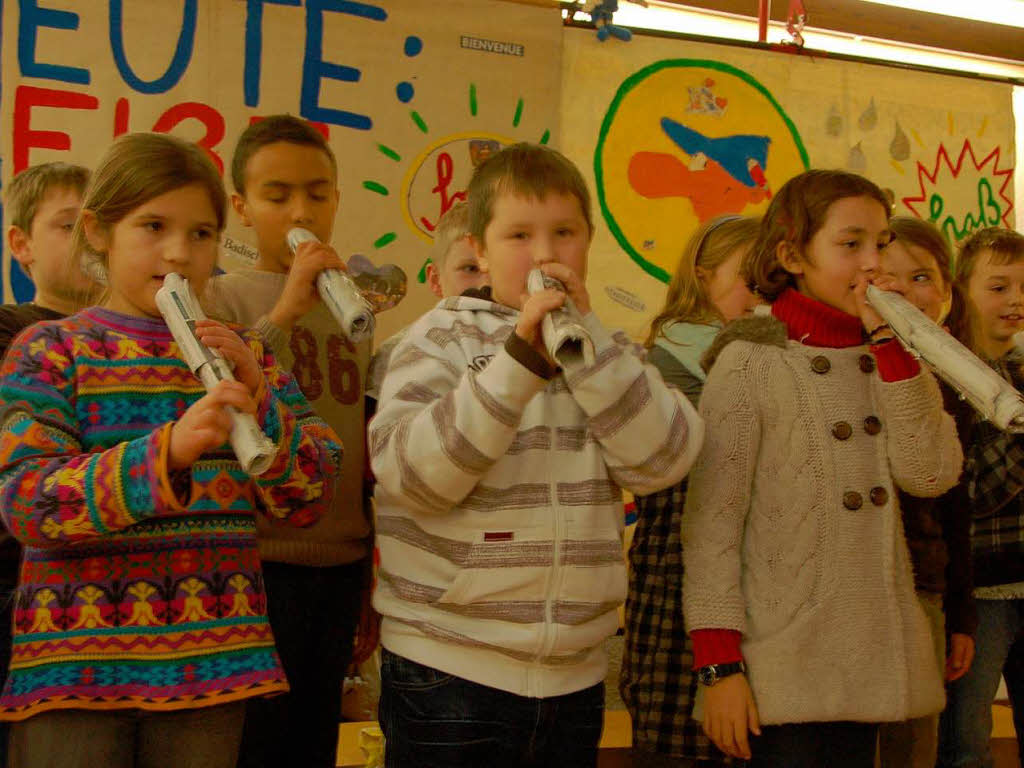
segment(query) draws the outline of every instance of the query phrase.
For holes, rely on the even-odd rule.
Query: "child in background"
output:
[[[519,144],[499,152],[477,168],[469,186],[470,223],[480,265],[491,281],[490,298],[450,297],[414,324],[394,353],[385,378],[379,412],[370,425],[370,449],[377,482],[377,543],[382,557],[375,603],[383,618],[381,725],[387,741],[386,758],[389,768],[550,765],[595,767],[602,719],[606,665],[602,642],[616,631],[627,584],[622,553],[623,513],[621,487],[648,494],[679,481],[698,452],[704,427],[684,395],[668,386],[622,333],[611,335],[591,312],[584,281],[592,229],[589,194],[577,168],[562,155],[547,147]],[[569,294],[596,346],[596,361],[558,368],[548,356],[539,331],[544,316],[562,305]],[[537,267],[566,287],[526,296],[527,274]]]
[[[1012,645],[1024,627],[1024,493],[1024,437],[1002,432],[976,415],[971,417],[963,438],[967,448],[962,488],[972,514],[971,544],[978,623],[975,658],[967,674],[949,685],[947,708],[940,718],[939,766],[991,766],[992,703]],[[1002,228],[986,228],[976,232],[962,244],[956,266],[955,283],[966,304],[966,323],[954,329],[965,343],[1019,390],[1024,390],[1024,358],[1013,337],[1024,328],[1024,235]],[[1016,678],[1009,686],[1015,714],[1024,703],[1017,698],[1022,687]],[[1007,665],[1009,675],[1020,671],[1016,664]]]
[[[478,288],[485,283],[485,277],[481,272],[469,233],[468,203],[459,201],[440,218],[435,233],[430,260],[426,267],[427,285],[440,300],[449,296],[459,296],[468,290]],[[366,396],[373,401],[374,411],[391,353],[407,332],[408,326],[390,337],[379,346],[371,361],[367,379]]]
[[[75,231],[75,251],[106,275],[105,303],[65,319],[37,324],[14,340],[0,373],[0,510],[10,531],[25,545],[15,616],[14,648],[10,674],[0,699],[0,717],[11,721],[10,764],[16,768],[176,765],[231,768],[236,759],[245,699],[288,690],[267,619],[253,517],[259,514],[302,526],[320,515],[320,499],[336,471],[340,445],[254,334],[239,335],[212,320],[198,325],[197,336],[234,363],[237,381],[220,383],[208,394],[183,359],[154,301],[166,273],[179,272],[200,290],[212,271],[225,214],[225,194],[218,173],[199,148],[162,134],[131,134],[116,140],[95,171]],[[246,476],[226,442],[231,422],[228,407],[252,414],[279,450],[270,469],[257,479]]]
[[[914,572],[915,590],[930,623],[937,659],[942,665],[946,681],[956,680],[966,673],[973,657],[977,619],[971,592],[970,563],[970,516],[964,505],[956,502],[954,490],[938,499],[916,497],[899,490],[898,499]],[[881,273],[892,281],[891,286],[935,322],[939,322],[951,297],[950,248],[945,238],[933,224],[914,217],[894,217],[889,224],[895,238],[881,253]],[[879,734],[879,755],[882,768],[934,768],[937,754],[938,714],[901,722],[882,724]],[[940,382],[946,409],[960,425],[973,410],[946,385]],[[946,650],[947,631],[950,635],[949,654]]]
[[[36,287],[34,301],[0,306],[0,359],[4,356],[13,338],[34,322],[59,319],[90,303],[96,285],[72,265],[72,231],[90,173],[85,167],[55,162],[31,167],[16,175],[5,191],[6,208],[11,221],[6,233],[6,243],[13,259],[17,260]],[[0,535],[0,689],[6,677],[11,651],[13,607],[22,550],[16,539],[4,531]],[[0,721],[0,766],[6,766],[8,724]]]
[[[13,259],[19,262],[36,287],[32,302],[0,306],[0,356],[20,331],[34,322],[59,319],[90,303],[96,293],[96,285],[78,269],[72,268],[72,232],[89,176],[88,168],[56,161],[31,167],[16,175],[5,191],[6,208],[11,223],[6,232],[6,243]]]
[[[469,203],[460,201],[447,211],[438,222],[430,263],[426,267],[427,283],[433,293],[440,299],[452,296],[459,296],[469,289],[480,288],[485,282],[485,276],[481,272],[469,229]]]
[[[758,292],[771,302],[770,315],[735,322],[717,338],[706,357],[710,367],[699,410],[711,428],[691,478],[683,519],[684,611],[702,687],[704,730],[725,753],[752,760],[752,766],[872,768],[879,723],[925,716],[942,710],[943,690],[928,621],[915,596],[908,551],[900,522],[895,487],[917,496],[936,497],[955,485],[963,459],[952,418],[945,412],[937,383],[900,345],[885,322],[864,300],[869,282],[885,290],[892,284],[879,276],[879,252],[890,240],[887,199],[874,183],[848,172],[815,170],[789,179],[772,199],[744,272]]]
[[[291,689],[289,695],[249,702],[239,767],[300,765],[304,768],[331,768],[335,765],[343,679],[351,661],[364,662],[377,644],[377,623],[370,607],[371,574],[370,525],[364,505],[365,423],[363,387],[371,341],[352,346],[318,295],[315,278],[325,268],[347,269],[330,244],[339,198],[336,158],[321,134],[308,121],[278,114],[252,124],[240,137],[232,159],[233,205],[243,224],[255,230],[260,259],[254,268],[240,269],[211,279],[204,301],[210,315],[252,327],[263,335],[285,368],[291,371],[310,404],[341,438],[346,452],[334,501],[316,525],[302,530],[260,523],[258,528],[270,622]],[[322,241],[302,243],[293,258],[285,237],[292,227],[308,228]]]
[[[625,610],[625,645],[619,687],[632,719],[634,754],[645,766],[678,765],[681,757],[705,765],[724,764],[727,760],[702,732],[692,713],[698,683],[692,672],[692,646],[683,624],[682,601],[683,568],[680,526],[687,485],[685,480],[656,494],[636,497],[637,521],[629,554],[630,587]],[[759,303],[740,276],[740,263],[758,236],[759,220],[729,215],[706,223],[690,238],[670,284],[663,309],[652,322],[647,340],[648,362],[657,367],[665,382],[680,389],[697,407],[706,375],[698,362],[724,324],[748,314]]]

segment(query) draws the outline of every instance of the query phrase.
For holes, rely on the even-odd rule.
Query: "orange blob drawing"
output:
[[[723,169],[721,165],[711,159],[699,158],[698,167],[691,169],[675,156],[669,154],[652,152],[638,152],[631,157],[628,168],[628,183],[637,193],[646,198],[684,197],[689,199],[698,218],[701,223],[721,214],[742,212],[747,205],[758,203],[770,197],[770,192],[764,187],[749,187],[738,181]]]

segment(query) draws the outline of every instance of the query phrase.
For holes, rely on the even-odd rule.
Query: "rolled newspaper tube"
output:
[[[209,392],[219,381],[235,381],[229,364],[217,350],[212,350],[201,342],[195,332],[197,322],[206,318],[187,281],[176,272],[165,276],[163,285],[156,294],[156,304],[168,325],[186,363]],[[277,453],[275,445],[266,437],[253,416],[228,406],[232,422],[229,441],[244,471],[253,476],[259,476],[269,469]]]
[[[1024,397],[994,370],[951,335],[931,320],[900,294],[881,290],[869,284],[866,294],[867,301],[889,325],[899,340],[910,353],[924,361],[934,372],[948,383],[982,416],[1003,431],[1018,433],[1024,431]]]
[[[542,322],[541,332],[544,343],[550,357],[564,368],[572,364],[593,365],[595,358],[594,344],[588,332],[582,323],[582,317],[567,294],[563,307],[546,314]],[[565,292],[561,282],[545,274],[539,269],[532,269],[528,275],[527,288],[530,295],[552,288]]]
[[[375,324],[375,317],[370,304],[364,297],[352,279],[340,270],[329,269],[321,271],[316,281],[319,294],[346,336],[355,344],[373,335]],[[287,232],[287,244],[294,255],[300,243],[308,241],[320,242],[316,235],[307,229],[296,227]]]

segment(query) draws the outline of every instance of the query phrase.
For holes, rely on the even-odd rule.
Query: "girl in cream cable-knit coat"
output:
[[[878,277],[879,249],[890,240],[887,200],[873,183],[846,172],[811,171],[786,182],[772,202],[744,272],[772,303],[770,314],[730,325],[709,352],[711,368],[699,411],[711,428],[691,479],[683,525],[685,570],[684,610],[704,695],[704,728],[729,755],[753,758],[752,766],[872,766],[878,723],[932,714],[943,708],[942,680],[925,615],[917,602],[896,492],[898,487],[915,496],[936,497],[957,482],[963,459],[952,419],[945,413],[937,384],[897,342],[888,326],[864,301],[868,282],[887,288]]]

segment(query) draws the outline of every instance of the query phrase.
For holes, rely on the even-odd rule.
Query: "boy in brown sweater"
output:
[[[292,690],[288,695],[250,702],[238,766],[335,766],[343,675],[352,660],[363,661],[376,646],[376,626],[370,605],[370,526],[363,504],[365,425],[363,390],[371,342],[352,346],[318,296],[314,279],[325,268],[347,268],[329,244],[339,199],[336,159],[322,135],[305,120],[278,114],[251,125],[240,137],[232,162],[233,206],[245,226],[254,228],[260,256],[256,266],[211,278],[203,300],[210,315],[260,330],[286,369],[290,370],[315,410],[341,437],[345,451],[334,504],[313,527],[302,529],[259,523],[259,545],[268,596],[268,612],[278,650]],[[293,257],[286,242],[286,233],[295,226],[311,230],[322,241],[303,243]]]

